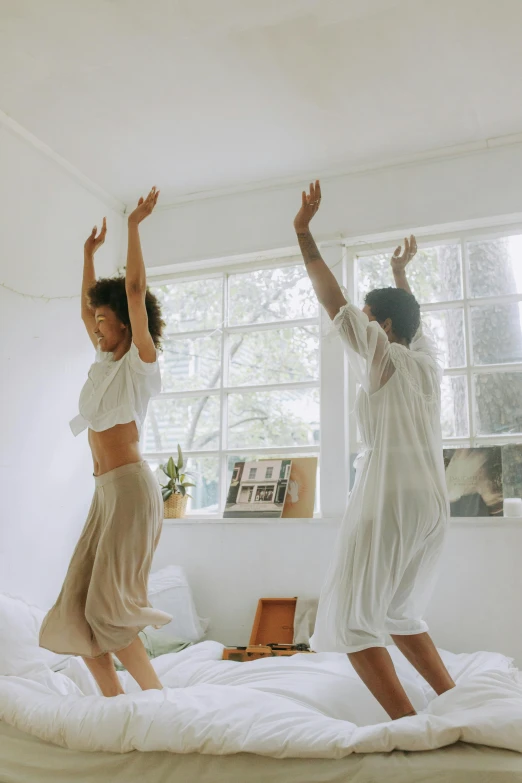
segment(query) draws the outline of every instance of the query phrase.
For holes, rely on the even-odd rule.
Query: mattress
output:
[[[321,759],[276,759],[244,754],[222,757],[203,756],[198,754],[174,755],[167,752],[132,752],[124,754],[74,751],[47,743],[0,721],[0,780],[5,783],[132,783],[247,783],[364,783],[457,783],[517,783],[522,780],[522,755],[517,752],[460,743],[438,750],[412,753],[396,751],[389,753],[356,754],[339,760]]]

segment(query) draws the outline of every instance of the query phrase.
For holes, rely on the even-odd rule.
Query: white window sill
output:
[[[209,516],[188,516],[182,519],[164,519],[164,525],[169,526],[199,524],[214,525],[218,524],[267,525],[271,524],[279,526],[284,525],[306,524],[319,525],[340,525],[342,514],[337,517],[322,518],[324,517],[289,519],[265,518],[225,518]],[[452,526],[496,527],[522,526],[522,517],[457,517],[449,519]]]
[[[452,526],[457,526],[461,525],[465,526],[496,527],[522,526],[522,517],[471,517],[467,518],[463,517],[453,517],[449,519]]]
[[[193,524],[207,524],[211,525],[220,524],[252,524],[256,525],[260,524],[265,525],[272,524],[281,526],[287,524],[339,524],[342,516],[330,518],[317,517],[313,518],[285,518],[281,519],[275,518],[226,518],[210,516],[204,516],[190,515],[182,519],[164,519],[164,525]]]

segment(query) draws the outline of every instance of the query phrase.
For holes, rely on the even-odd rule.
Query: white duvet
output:
[[[127,694],[109,699],[100,696],[82,660],[72,658],[68,667],[58,674],[43,666],[22,677],[0,677],[0,719],[41,739],[76,750],[121,752],[163,750],[178,753],[230,754],[245,752],[275,757],[306,757],[337,758],[353,753],[385,752],[397,749],[413,751],[433,749],[461,740],[522,752],[522,680],[507,658],[499,654],[481,653],[457,655],[441,653],[458,687],[437,698],[395,648],[389,648],[403,683],[419,715],[391,722],[362,684],[344,655],[326,654],[264,659],[243,664],[221,660],[223,647],[215,642],[204,642],[182,652],[158,657],[153,663],[165,687],[163,691],[141,692],[127,673],[121,676]]]

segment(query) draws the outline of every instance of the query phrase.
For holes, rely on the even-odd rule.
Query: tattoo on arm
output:
[[[394,277],[395,283],[397,288],[400,288],[411,294],[413,293],[407,279],[406,272],[402,271],[403,272],[394,273]]]
[[[305,265],[307,265],[311,262],[322,258],[319,250],[309,230],[305,232],[298,232],[297,235],[299,244],[303,257]]]

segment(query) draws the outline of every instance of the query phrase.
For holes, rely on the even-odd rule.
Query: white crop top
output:
[[[95,363],[91,365],[86,382],[81,392],[79,402],[80,414],[70,421],[71,430],[75,436],[87,428],[97,432],[105,431],[116,425],[135,421],[139,434],[145,419],[150,398],[161,392],[161,376],[158,361],[147,363],[140,358],[138,348],[132,342],[130,349],[121,359],[114,361],[111,353],[104,353],[97,347]]]

